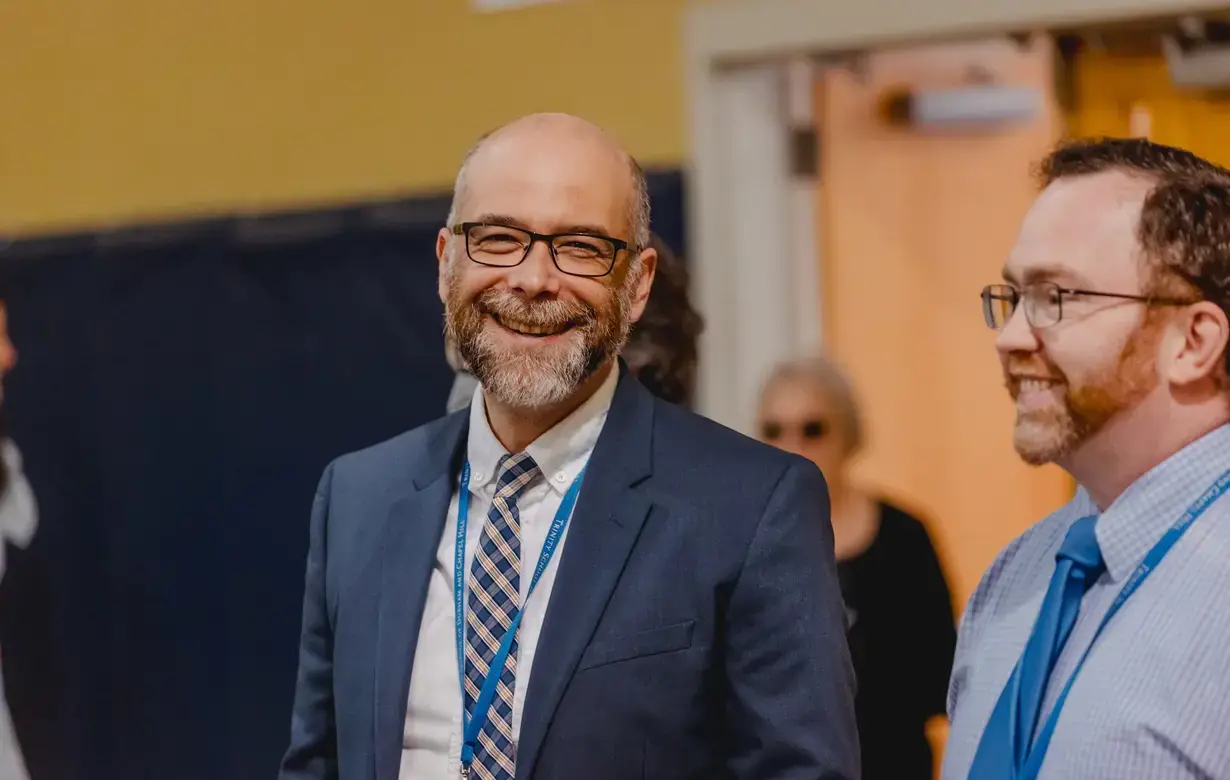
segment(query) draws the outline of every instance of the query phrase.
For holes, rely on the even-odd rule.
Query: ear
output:
[[[449,240],[453,233],[445,226],[438,232],[436,248],[438,263],[438,295],[442,302],[447,302],[447,294],[448,264],[450,260],[448,249],[449,245]]]
[[[630,321],[635,324],[643,315],[651,290],[655,274],[658,257],[656,249],[646,248],[640,254],[640,272],[635,281],[633,292],[632,304],[630,312]]]
[[[1173,384],[1187,385],[1212,377],[1217,377],[1225,368],[1225,353],[1230,337],[1230,323],[1225,312],[1219,306],[1207,301],[1202,301],[1188,307],[1185,316],[1176,319],[1178,347],[1169,368],[1169,379]]]

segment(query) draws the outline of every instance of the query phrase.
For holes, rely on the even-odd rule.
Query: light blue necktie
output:
[[[534,460],[526,453],[504,456],[500,463],[497,487],[471,568],[467,615],[465,679],[465,708],[471,716],[490,664],[520,604],[520,519],[516,499],[532,485],[541,472]],[[512,718],[518,645],[515,637],[503,669],[498,671],[499,683],[485,723],[479,733],[471,771],[479,780],[512,780],[515,776],[516,752],[512,729]]]
[[[1007,780],[1018,776],[1027,759],[1050,676],[1076,621],[1083,596],[1106,568],[1095,534],[1096,515],[1078,519],[1069,530],[1056,556],[1056,566],[1035,624],[1016,668],[1006,684],[985,729],[969,775],[970,780]]]

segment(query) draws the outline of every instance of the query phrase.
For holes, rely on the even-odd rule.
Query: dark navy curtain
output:
[[[28,551],[9,550],[9,571],[0,588],[0,642],[8,697],[34,780],[267,780],[273,776],[288,733],[297,651],[308,514],[316,481],[327,461],[441,415],[452,379],[443,355],[433,242],[448,201],[434,199],[383,204],[326,213],[216,222],[15,244],[0,252],[12,336],[20,352],[19,366],[6,382],[4,404],[41,509],[41,528]],[[651,174],[655,228],[684,255],[681,178],[677,173]]]

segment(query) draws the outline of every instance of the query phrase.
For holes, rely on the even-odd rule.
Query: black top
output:
[[[856,557],[838,563],[841,587],[850,615],[849,645],[858,682],[856,711],[862,750],[863,780],[930,780],[933,776],[933,757],[923,726],[931,716],[945,714],[946,693],[955,650],[956,634],[950,595],[938,558],[924,525],[918,519],[891,504],[880,501],[880,529],[869,547]]]

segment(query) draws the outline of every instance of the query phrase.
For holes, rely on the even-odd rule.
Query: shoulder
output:
[[[21,453],[12,439],[4,438],[0,443],[0,454],[8,471],[7,483],[0,495],[0,548],[6,540],[20,547],[25,547],[31,540],[38,526],[38,505],[30,485],[22,469]],[[4,568],[0,560],[0,569]]]
[[[971,624],[969,628],[987,613],[997,613],[1001,611],[1003,602],[1014,597],[1025,584],[1022,576],[1036,573],[1038,565],[1047,555],[1070,524],[1073,513],[1072,504],[1067,504],[1028,528],[1000,551],[984,573],[970,598],[966,608],[963,623]]]
[[[948,696],[948,715],[953,718],[970,673],[978,657],[977,649],[988,629],[1002,616],[1010,612],[1013,606],[1033,596],[1032,586],[1040,575],[1049,579],[1050,567],[1045,565],[1045,559],[1057,544],[1076,511],[1072,502],[1068,503],[1019,535],[1000,551],[983,575],[968,601],[960,619],[957,645]]]
[[[387,489],[394,489],[403,485],[418,463],[440,446],[449,446],[447,433],[454,428],[460,429],[468,417],[468,409],[463,409],[359,450],[339,456],[328,467],[321,486],[332,490],[357,488],[378,494]]]
[[[414,493],[414,479],[427,473],[426,468],[440,462],[439,458],[431,458],[437,447],[448,447],[450,424],[460,424],[453,414],[362,449],[339,456],[325,468],[318,485],[313,505],[311,538],[313,545],[322,545],[333,572],[353,571],[354,563],[369,560],[382,543],[383,531],[393,509]]]
[[[1068,526],[1075,511],[1072,501],[1031,526],[1001,550],[986,570],[969,598],[961,617],[957,650],[959,667],[979,641],[986,626],[1010,610],[1014,604],[1032,596],[1031,588],[1041,572],[1049,578],[1050,567],[1045,565],[1045,560]]]
[[[703,464],[706,468],[721,471],[735,470],[779,477],[789,468],[808,468],[818,471],[809,461],[766,444],[710,419],[673,404],[656,400],[654,444],[655,452],[655,466],[664,465],[668,468],[679,465],[670,456],[685,454],[694,467]],[[665,462],[658,462],[658,456],[666,456]]]
[[[894,502],[883,499],[878,500],[880,527],[875,541],[893,558],[906,565],[923,566],[929,568],[937,563],[940,557],[928,521],[919,513],[906,509]]]
[[[895,502],[883,498],[876,500],[880,510],[881,537],[896,542],[933,546],[927,523],[920,514],[905,508]]]
[[[12,471],[20,472],[24,466],[20,450],[14,441],[11,438],[5,437],[0,440],[0,458],[3,458],[4,464]]]
[[[763,510],[776,493],[784,491],[813,495],[827,507],[827,489],[819,469],[809,461],[758,441],[721,424],[675,405],[658,400],[654,420],[653,451],[655,484],[669,488],[672,493],[695,504],[744,513],[754,508]]]

